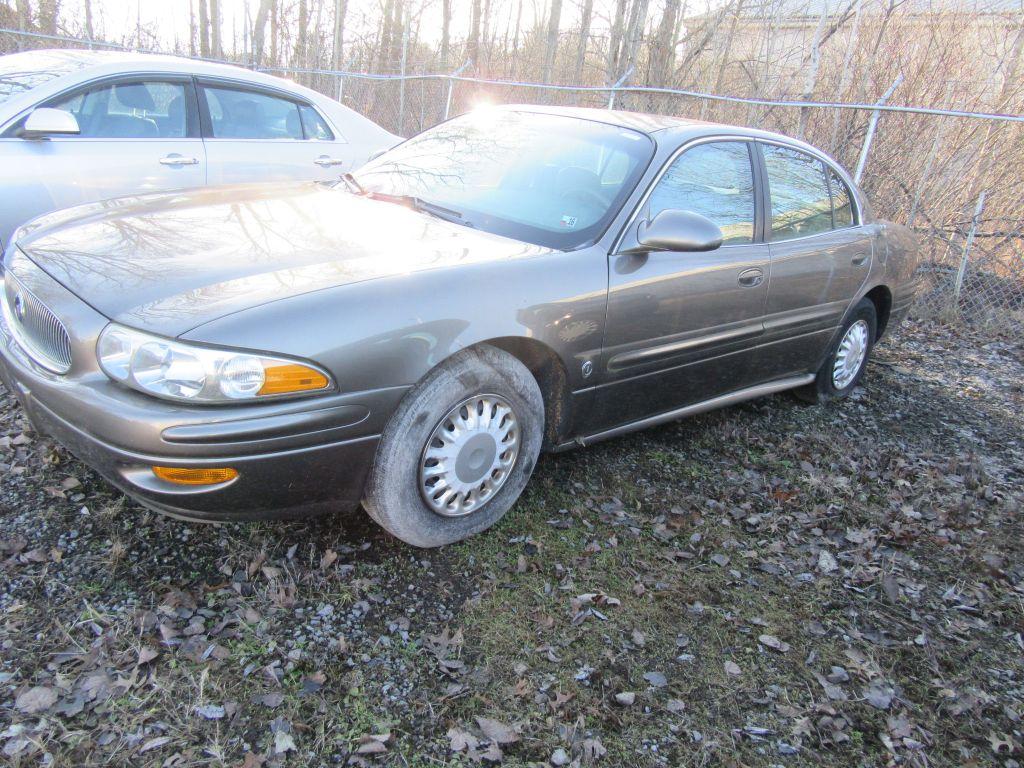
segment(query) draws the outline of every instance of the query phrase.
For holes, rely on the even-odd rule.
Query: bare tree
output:
[[[581,13],[579,36],[575,68],[575,82],[580,83],[584,83],[584,70],[589,40],[593,9],[593,0],[585,0]]]
[[[267,24],[268,20],[274,11],[275,0],[260,0],[254,23],[252,36],[253,44],[252,48],[253,52],[253,60],[256,66],[261,66],[264,62],[265,39]]]
[[[449,67],[450,41],[450,27],[452,11],[451,0],[442,0],[442,31],[440,53],[441,68],[446,71]]]
[[[472,4],[470,26],[469,38],[467,42],[467,57],[476,65],[479,58],[481,17],[481,0],[472,0]]]
[[[334,9],[333,46],[332,47],[332,69],[339,70],[344,66],[343,52],[344,42],[345,24],[348,8],[348,4],[347,0],[335,0]]]
[[[545,50],[545,56],[542,80],[547,83],[552,82],[552,76],[557,52],[561,14],[562,0],[552,0],[549,14]]]
[[[211,54],[214,58],[221,58],[223,54],[221,35],[222,17],[220,9],[220,0],[209,0],[209,19],[211,32],[210,36]]]
[[[207,0],[198,0],[199,18],[199,42],[200,56],[206,58],[210,58],[210,21]]]

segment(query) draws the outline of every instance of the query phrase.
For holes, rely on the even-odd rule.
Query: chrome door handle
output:
[[[184,157],[180,155],[172,154],[159,159],[160,164],[167,166],[180,166],[197,165],[200,161],[194,157]]]
[[[860,253],[852,257],[851,262],[853,265],[858,266],[863,265],[868,259],[868,254],[864,253]]]
[[[755,268],[742,271],[737,279],[738,285],[745,287],[755,287],[761,284],[763,280],[763,273],[761,269]]]
[[[325,168],[345,164],[345,159],[334,158],[324,155],[314,160],[314,163],[321,167]]]

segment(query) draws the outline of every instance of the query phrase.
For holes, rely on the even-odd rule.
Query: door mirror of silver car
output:
[[[717,249],[722,243],[723,235],[719,227],[702,215],[685,210],[666,209],[657,214],[652,220],[641,222],[637,231],[637,241],[641,249],[647,251],[668,251],[701,252]]]
[[[37,108],[28,116],[19,135],[26,139],[38,139],[60,135],[77,135],[81,132],[76,117],[71,113],[63,110],[50,108]]]

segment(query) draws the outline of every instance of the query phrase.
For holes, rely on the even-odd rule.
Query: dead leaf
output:
[[[478,716],[475,719],[483,734],[492,742],[500,745],[513,743],[519,740],[519,736],[512,727],[494,719]]]
[[[44,686],[35,686],[22,693],[16,698],[15,705],[16,709],[25,714],[33,714],[47,710],[55,704],[58,697],[58,693],[55,689]]]

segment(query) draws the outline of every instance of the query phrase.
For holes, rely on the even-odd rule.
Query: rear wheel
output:
[[[532,473],[542,442],[544,411],[542,395],[531,372],[511,355],[489,346],[480,346],[457,354],[434,370],[407,394],[384,430],[367,484],[363,505],[372,518],[395,536],[414,546],[433,547],[455,542],[487,528],[497,522],[517,500]]]
[[[858,303],[847,317],[843,327],[813,382],[794,391],[798,398],[811,403],[817,403],[844,398],[849,395],[862,379],[877,333],[877,313],[872,300],[864,298]]]

